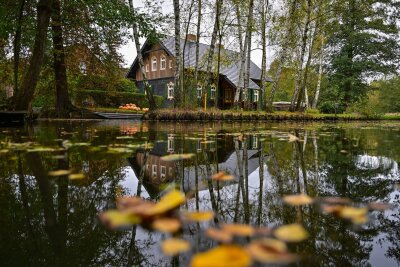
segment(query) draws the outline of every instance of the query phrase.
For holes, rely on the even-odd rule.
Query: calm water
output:
[[[291,245],[290,250],[304,256],[304,260],[294,265],[301,266],[398,266],[400,262],[400,176],[398,164],[400,160],[400,124],[393,123],[377,124],[356,123],[348,124],[266,124],[262,123],[236,124],[176,124],[117,121],[111,122],[40,123],[26,128],[0,128],[0,266],[187,266],[191,255],[218,245],[204,235],[205,227],[223,222],[235,222],[272,227],[300,221],[310,233],[309,239],[297,245]],[[184,209],[214,210],[218,215],[213,222],[184,226],[182,237],[190,241],[194,247],[190,252],[173,259],[162,255],[158,244],[169,236],[148,231],[138,227],[117,231],[108,230],[98,221],[98,214],[102,211],[114,208],[116,196],[135,195],[156,200],[167,190],[174,186],[187,193],[188,199]],[[298,209],[282,204],[282,195],[304,193],[313,197],[330,196],[348,197],[358,204],[377,201],[395,203],[391,210],[370,212],[368,224],[359,226],[323,213],[316,205]],[[66,177],[49,177],[48,171],[67,169],[85,173],[86,179],[73,182]],[[210,175],[222,170],[234,174],[236,178],[234,182],[218,184],[209,180]],[[167,163],[160,160],[163,155],[178,153],[195,153],[195,158],[181,162]],[[288,143],[288,133],[299,136],[301,142]]]

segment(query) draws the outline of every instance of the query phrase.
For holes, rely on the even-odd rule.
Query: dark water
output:
[[[299,244],[290,246],[290,250],[304,256],[304,260],[293,265],[303,266],[398,266],[400,262],[400,223],[399,198],[400,124],[393,123],[377,124],[356,123],[346,124],[270,124],[259,123],[239,124],[190,124],[122,122],[66,122],[43,123],[23,128],[0,128],[0,266],[188,266],[190,255],[217,245],[203,234],[207,226],[223,222],[234,222],[273,227],[300,221],[310,233],[310,238]],[[172,186],[179,188],[189,196],[184,209],[214,210],[218,215],[216,221],[185,226],[182,237],[190,241],[194,247],[190,252],[173,259],[162,255],[159,245],[169,235],[150,232],[139,227],[118,231],[109,231],[98,221],[98,213],[114,207],[116,197],[123,195],[139,195],[144,198],[157,199]],[[357,203],[368,203],[376,201],[394,203],[394,208],[384,211],[369,212],[369,223],[359,226],[323,213],[315,206],[308,206],[298,209],[282,204],[282,195],[304,193],[313,197],[332,196],[348,197]],[[50,178],[48,171],[71,168],[74,172],[82,172],[87,178],[72,182],[67,176]],[[223,185],[209,182],[210,175],[222,170],[234,174],[237,180]],[[172,153],[195,153],[195,157],[189,161],[169,163],[160,161],[160,157]],[[299,136],[301,142],[288,143],[288,133]],[[142,181],[138,181],[145,156],[147,160]]]

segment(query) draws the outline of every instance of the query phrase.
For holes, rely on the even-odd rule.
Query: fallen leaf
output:
[[[347,207],[343,207],[339,212],[339,216],[345,219],[349,219],[350,220],[355,224],[363,224],[368,222],[368,218],[367,216],[368,210],[367,208]]]
[[[287,204],[294,206],[304,205],[311,204],[313,203],[313,199],[310,197],[304,194],[299,194],[301,195],[288,195],[283,197],[283,201]]]
[[[200,211],[198,212],[183,212],[184,219],[188,220],[189,221],[201,222],[202,221],[208,221],[214,218],[214,212],[210,211]]]
[[[289,142],[293,142],[301,140],[296,136],[291,134],[288,134],[289,140]]]
[[[137,224],[141,221],[139,217],[132,214],[130,214],[126,212],[122,212],[118,210],[110,210],[100,214],[100,218],[102,222],[112,228],[122,227],[125,226],[129,226]]]
[[[213,175],[212,178],[213,180],[222,181],[230,181],[234,179],[234,176],[232,175],[230,175],[223,171],[219,172]]]
[[[70,174],[72,172],[69,170],[55,170],[57,171],[52,171],[48,172],[48,175],[51,176],[55,177],[60,176],[65,176]]]
[[[191,246],[189,242],[185,240],[176,238],[172,238],[166,240],[161,243],[161,249],[165,255],[170,256],[174,256],[180,253],[185,252],[189,250]]]
[[[163,197],[162,196],[161,200],[152,207],[151,206],[147,212],[147,215],[151,215],[152,216],[162,214],[177,208],[182,204],[185,202],[185,195],[181,192],[176,190],[172,190]]]
[[[231,234],[225,231],[215,228],[208,228],[206,231],[206,235],[211,238],[217,241],[224,243],[228,243],[232,241],[232,237],[233,238]]]
[[[245,250],[238,246],[232,245],[223,245],[210,250],[203,253],[198,254],[193,257],[191,262],[190,267],[246,267],[251,265],[251,259],[249,254]]]
[[[166,161],[173,161],[184,160],[192,158],[195,155],[191,153],[188,154],[172,154],[161,157],[161,160]]]
[[[153,229],[154,229],[161,232],[169,233],[173,233],[177,231],[181,228],[181,223],[179,220],[171,218],[161,218],[156,220],[155,220],[152,225]]]
[[[298,260],[298,256],[287,252],[287,247],[285,243],[281,241],[274,239],[262,239],[251,242],[248,246],[247,249],[252,258],[259,262],[264,263],[269,263],[286,264]]]
[[[254,228],[249,225],[241,224],[223,224],[222,226],[222,230],[233,235],[240,236],[250,236],[254,235]]]
[[[302,225],[298,224],[292,224],[288,225],[285,225],[278,228],[274,231],[274,235],[279,239],[288,242],[300,242],[308,238],[309,235]]]
[[[374,210],[383,211],[391,208],[391,205],[388,203],[377,202],[373,202],[369,204],[368,203],[368,208],[372,210]]]
[[[344,154],[348,154],[348,151],[346,150],[340,150],[340,153]]]
[[[67,177],[71,180],[77,180],[84,179],[87,177],[82,173],[79,173],[75,174],[71,174]]]

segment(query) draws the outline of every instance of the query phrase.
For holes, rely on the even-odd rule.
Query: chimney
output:
[[[196,35],[192,34],[188,34],[187,33],[186,38],[187,41],[196,42],[197,40],[197,39]]]

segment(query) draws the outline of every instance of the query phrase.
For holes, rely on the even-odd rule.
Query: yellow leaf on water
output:
[[[279,239],[288,242],[300,242],[308,238],[309,235],[302,225],[298,224],[292,224],[288,225],[285,225],[278,228],[274,231],[274,235]]]
[[[304,194],[299,194],[301,195],[288,195],[283,197],[283,201],[287,204],[295,206],[302,205],[312,204],[313,203],[313,199],[310,197]]]
[[[48,175],[51,176],[55,177],[60,176],[65,176],[70,174],[72,172],[69,170],[55,170],[57,171],[52,171],[48,172]]]
[[[230,175],[223,171],[219,172],[213,175],[212,178],[213,180],[222,181],[230,181],[234,179],[234,176],[232,175]]]
[[[217,241],[225,243],[228,243],[232,241],[233,236],[229,233],[225,231],[219,229],[213,228],[208,228],[206,231],[206,235],[211,238]]]
[[[190,267],[246,267],[251,265],[251,259],[249,254],[245,250],[238,246],[232,245],[223,245],[210,250],[203,253],[198,254],[193,257],[191,262]]]
[[[161,218],[156,220],[155,220],[152,225],[153,229],[154,229],[161,232],[169,233],[173,233],[177,231],[181,228],[181,223],[179,220],[171,218]]]
[[[117,210],[110,210],[100,214],[100,218],[102,222],[112,228],[114,228],[133,225],[140,223],[141,219],[137,216],[126,212],[122,212]]]
[[[368,209],[366,208],[360,208],[347,206],[340,209],[340,210],[338,214],[340,217],[351,220],[354,224],[363,224],[368,222],[368,216],[367,218]]]
[[[170,238],[172,239],[168,239],[162,242],[161,247],[161,249],[165,255],[170,256],[174,256],[180,253],[185,252],[189,250],[191,246],[189,242],[185,240],[176,238]]]
[[[301,140],[296,136],[291,134],[288,134],[289,140],[289,142],[293,142]]]
[[[172,190],[163,197],[162,197],[160,201],[153,206],[148,209],[147,214],[152,216],[162,214],[177,208],[182,204],[185,202],[185,195],[181,192],[176,190]]]
[[[214,218],[214,212],[210,211],[201,211],[197,212],[183,212],[183,215],[186,220],[198,222],[199,221],[208,221]]]
[[[222,230],[233,235],[240,236],[250,236],[254,235],[254,228],[249,225],[241,224],[226,224],[222,225]]]
[[[274,239],[269,238],[267,239],[263,239],[254,241],[250,243],[247,249],[251,256],[257,261],[263,263],[279,263],[284,264],[292,262],[297,260],[298,256],[287,252],[287,247],[285,243],[281,241]]]
[[[166,161],[173,161],[184,160],[192,158],[195,155],[191,153],[189,154],[172,154],[161,157],[161,160]]]
[[[75,174],[71,174],[67,177],[71,180],[77,180],[84,179],[87,177],[82,173],[79,173]]]

